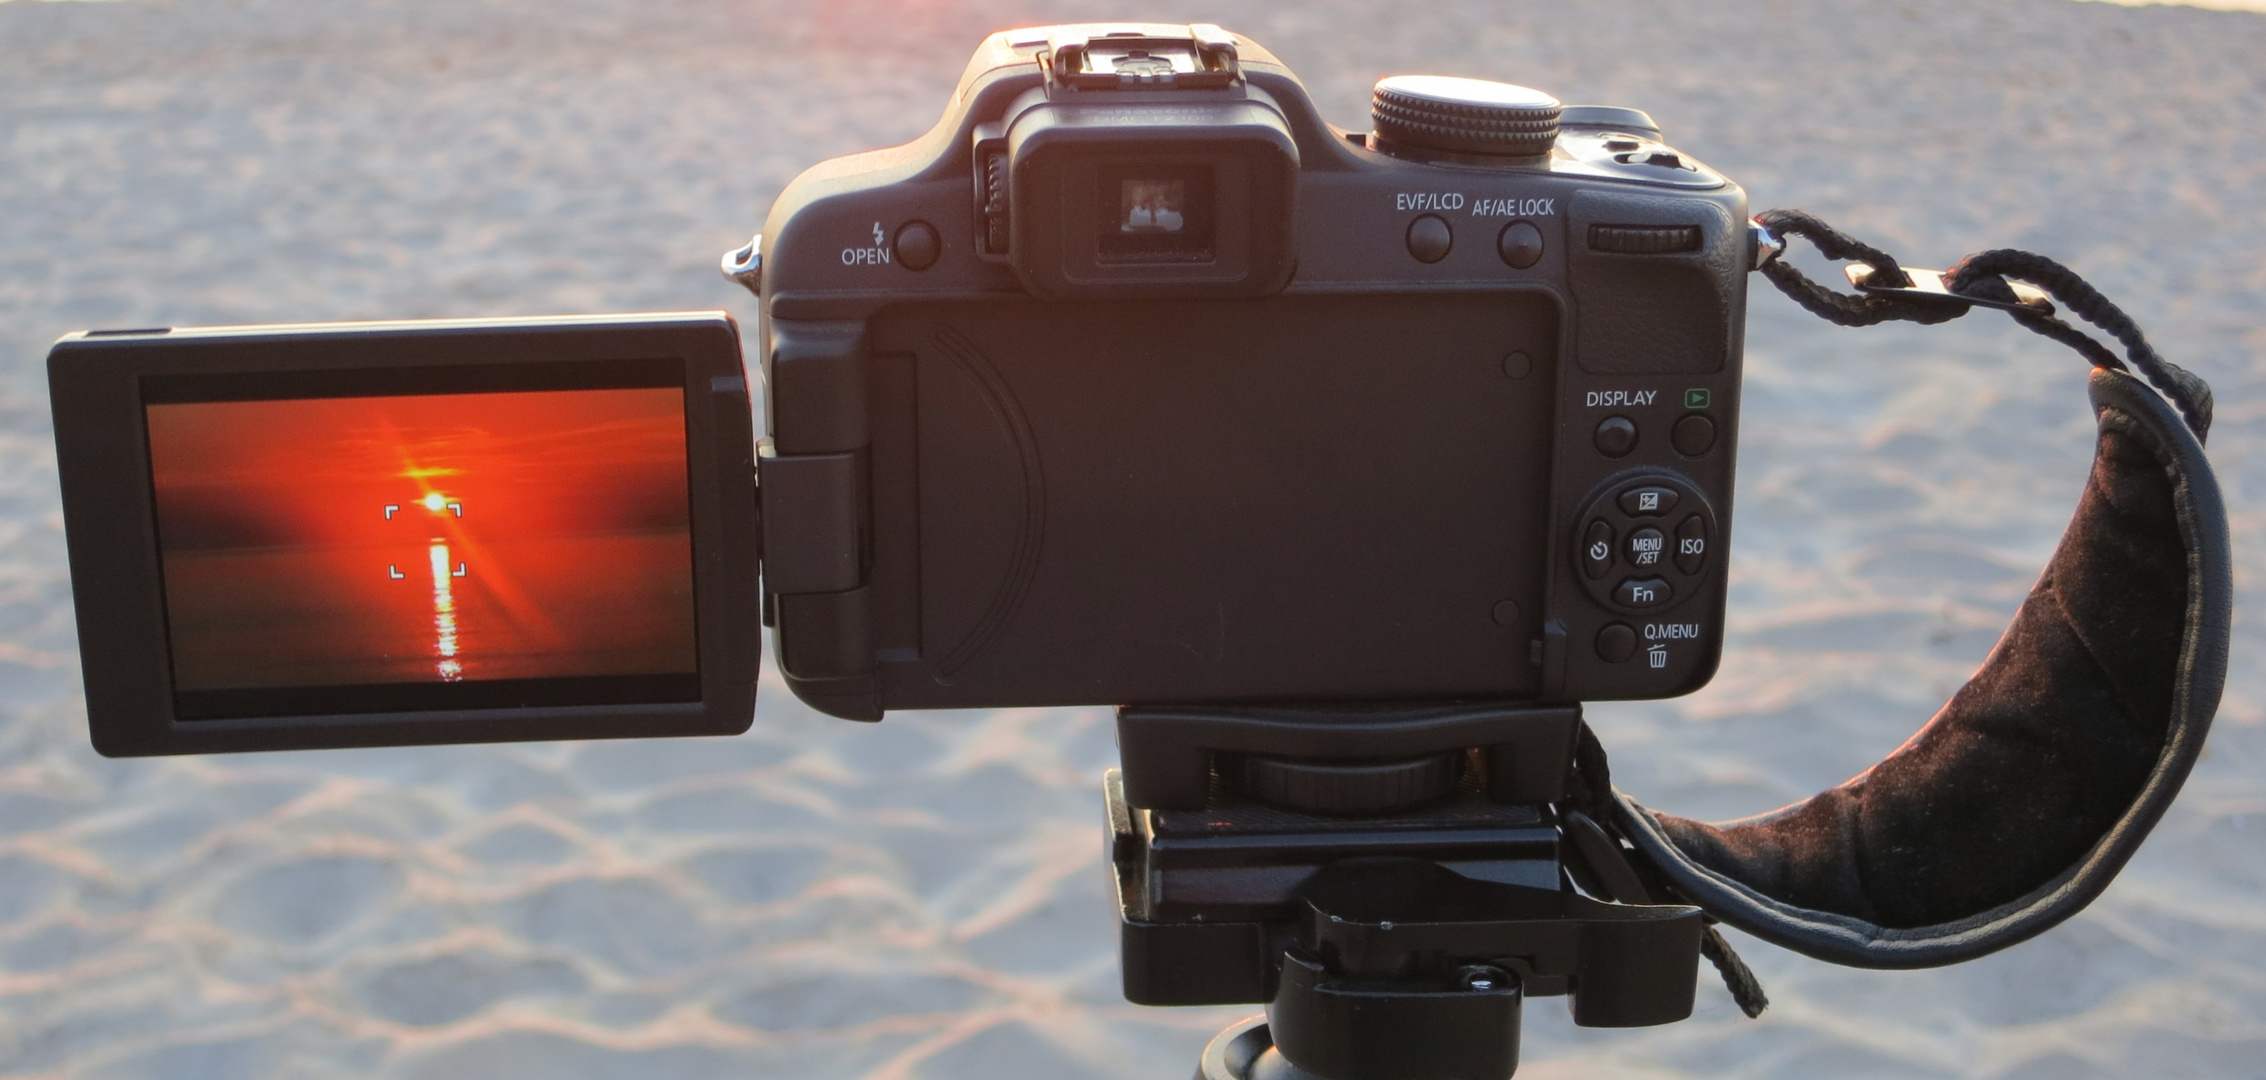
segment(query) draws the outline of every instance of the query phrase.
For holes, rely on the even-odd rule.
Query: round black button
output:
[[[1540,260],[1544,249],[1544,238],[1539,229],[1531,223],[1521,221],[1508,224],[1499,235],[1498,250],[1503,261],[1511,267],[1522,269],[1531,267]]]
[[[1611,525],[1600,517],[1591,521],[1583,538],[1582,563],[1587,576],[1594,580],[1600,578],[1612,567],[1614,559],[1615,533]]]
[[[1435,215],[1428,214],[1417,217],[1409,226],[1406,236],[1407,247],[1412,256],[1424,263],[1435,263],[1446,257],[1452,247],[1453,240],[1451,228],[1445,220]]]
[[[1533,366],[1532,358],[1527,353],[1514,351],[1504,356],[1502,365],[1505,376],[1512,379],[1523,379],[1531,373]]]
[[[1622,623],[1612,623],[1603,628],[1598,634],[1595,641],[1595,650],[1600,659],[1610,663],[1624,662],[1634,655],[1637,645],[1637,635],[1631,627]]]
[[[941,251],[940,237],[933,227],[924,222],[915,221],[900,228],[895,237],[894,252],[896,260],[908,269],[918,271],[927,269],[937,261]]]
[[[1518,623],[1520,612],[1519,606],[1514,601],[1505,599],[1495,604],[1492,609],[1492,619],[1498,625],[1507,627],[1514,626]]]
[[[1630,565],[1642,569],[1652,569],[1661,566],[1666,549],[1666,536],[1660,529],[1647,526],[1632,531],[1626,541],[1626,557]]]
[[[1623,457],[1633,450],[1638,440],[1638,429],[1632,420],[1623,416],[1612,416],[1601,422],[1594,433],[1594,445],[1599,452],[1609,458]]]
[[[1613,595],[1616,603],[1627,608],[1647,608],[1667,605],[1674,597],[1673,589],[1665,580],[1658,578],[1631,578],[1622,580],[1616,588]]]
[[[1678,453],[1690,457],[1702,456],[1711,449],[1716,437],[1715,425],[1709,417],[1703,414],[1693,413],[1684,416],[1675,423],[1671,435],[1671,444]]]
[[[1675,490],[1657,485],[1644,485],[1626,489],[1620,493],[1617,500],[1622,512],[1635,517],[1648,517],[1664,515],[1673,509],[1679,501],[1679,495]]]
[[[1690,514],[1676,529],[1677,546],[1675,560],[1679,570],[1686,574],[1696,574],[1704,568],[1710,538],[1707,522],[1698,514]]]

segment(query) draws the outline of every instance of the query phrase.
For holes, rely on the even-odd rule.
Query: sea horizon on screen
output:
[[[683,390],[661,387],[152,404],[146,411],[176,692],[690,673],[696,670]]]

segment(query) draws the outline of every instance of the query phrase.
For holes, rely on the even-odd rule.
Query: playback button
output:
[[[1614,591],[1614,601],[1623,607],[1637,609],[1657,607],[1667,604],[1673,597],[1673,591],[1668,582],[1660,578],[1631,578],[1622,580]]]

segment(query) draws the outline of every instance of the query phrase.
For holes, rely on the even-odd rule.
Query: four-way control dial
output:
[[[1632,615],[1647,615],[1668,610],[1698,594],[1701,584],[1721,559],[1715,548],[1719,531],[1714,512],[1703,494],[1686,479],[1668,474],[1639,474],[1619,479],[1596,490],[1576,519],[1574,540],[1577,577],[1601,606]]]

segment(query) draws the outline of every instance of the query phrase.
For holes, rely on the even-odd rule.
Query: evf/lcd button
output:
[[[1410,254],[1422,263],[1436,263],[1446,257],[1452,247],[1453,237],[1449,224],[1437,215],[1425,214],[1412,221],[1407,231],[1406,242]]]

